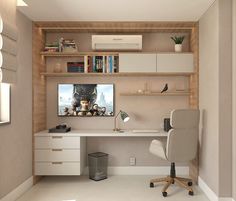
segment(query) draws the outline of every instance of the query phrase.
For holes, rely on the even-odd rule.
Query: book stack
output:
[[[44,51],[49,52],[58,52],[59,50],[59,46],[58,42],[53,42],[51,43],[46,43],[44,49]]]
[[[76,73],[84,73],[84,62],[67,62],[67,72]]]
[[[75,40],[71,39],[64,39],[63,42],[63,52],[77,52],[77,46],[75,42]]]
[[[111,56],[112,55],[108,56],[93,56],[92,63],[92,72],[109,73],[113,73],[117,72],[117,58],[115,56]]]

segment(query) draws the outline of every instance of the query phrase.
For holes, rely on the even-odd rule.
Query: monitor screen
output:
[[[87,117],[98,116],[96,117],[103,116],[114,116],[114,84],[58,84],[58,116],[66,116]]]

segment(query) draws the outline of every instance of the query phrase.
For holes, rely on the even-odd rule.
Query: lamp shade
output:
[[[129,116],[126,112],[122,111],[120,111],[120,115],[122,120],[125,122],[129,121],[130,117]]]

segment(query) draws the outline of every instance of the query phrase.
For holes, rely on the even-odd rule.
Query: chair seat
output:
[[[153,140],[150,145],[149,151],[153,154],[165,160],[167,160],[166,153],[165,155],[166,146],[166,142],[165,142],[158,140]]]

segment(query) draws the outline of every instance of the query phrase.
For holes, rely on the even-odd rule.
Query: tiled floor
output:
[[[156,201],[160,200],[177,201],[183,201],[187,200],[196,201],[209,201],[202,191],[196,186],[193,187],[195,195],[193,196],[189,196],[187,191],[177,186],[173,185],[168,189],[168,197],[164,198],[161,193],[162,185],[158,185],[154,188],[149,188],[149,180],[154,177],[148,176],[111,176],[107,179],[102,181],[97,182],[90,180],[85,176],[80,177],[47,177],[43,178],[40,182],[27,192],[20,198],[16,201]]]

